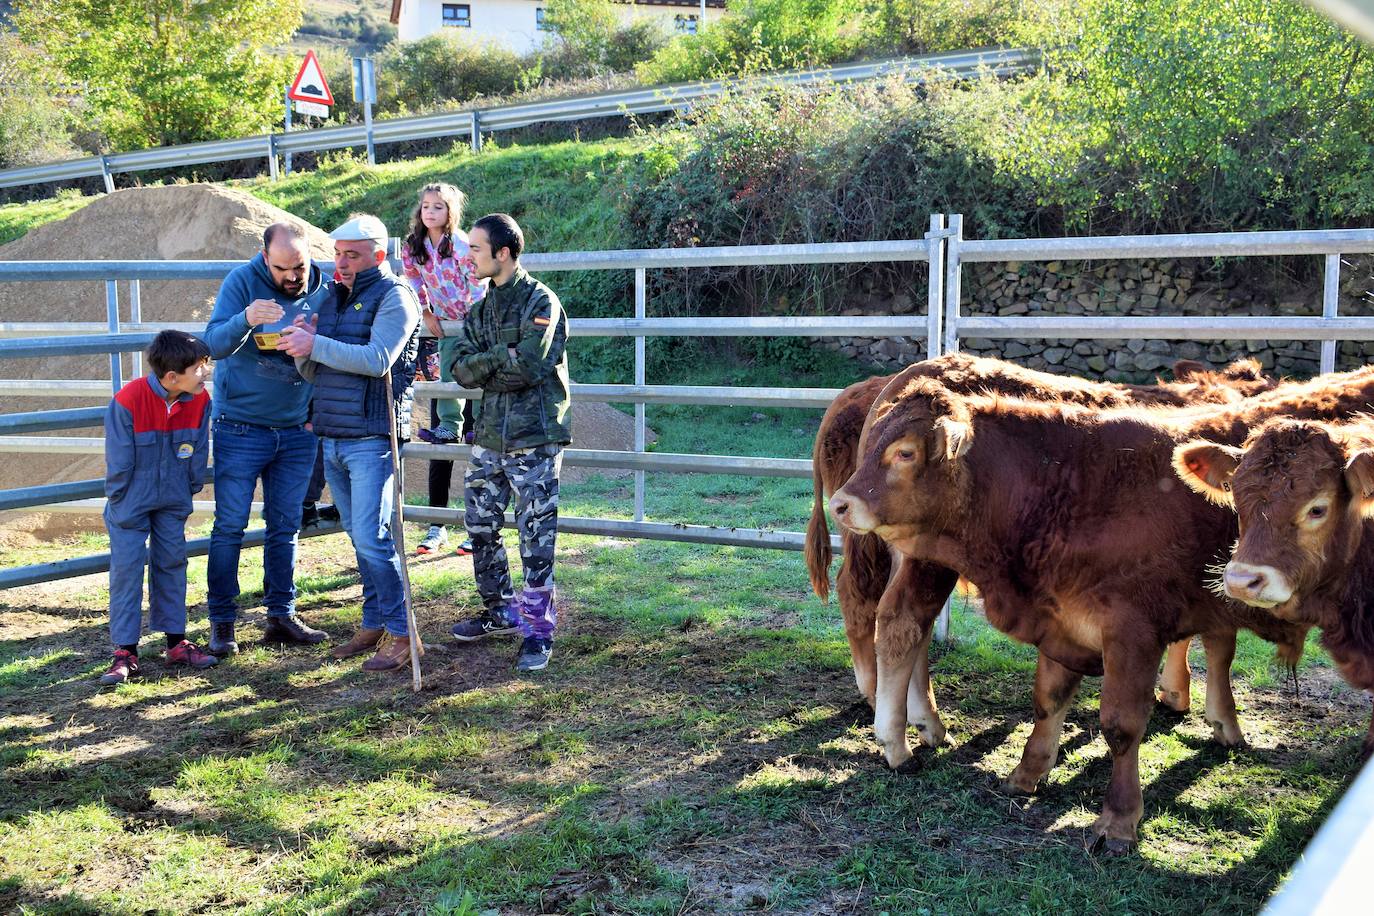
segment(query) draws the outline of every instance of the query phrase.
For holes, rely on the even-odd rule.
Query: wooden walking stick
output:
[[[404,544],[403,517],[402,468],[396,427],[397,419],[393,400],[393,420],[389,427],[389,437],[393,469],[393,539],[400,566],[410,640],[410,653],[412,665],[412,686],[414,693],[422,690],[422,677],[420,663],[420,638],[413,607],[411,586],[408,574],[407,557]],[[383,376],[388,399],[392,399],[392,378],[390,368]]]

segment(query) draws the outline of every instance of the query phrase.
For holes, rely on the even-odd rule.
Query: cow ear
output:
[[[940,417],[934,424],[932,446],[929,452],[930,460],[946,460],[951,461],[961,457],[971,448],[973,435],[972,427],[968,424],[952,420],[947,417]]]
[[[1374,451],[1362,450],[1353,454],[1348,460],[1344,472],[1347,483],[1352,492],[1355,505],[1364,516],[1374,516]]]
[[[1199,440],[1179,445],[1174,451],[1174,464],[1176,473],[1189,487],[1221,505],[1234,506],[1231,490],[1231,478],[1244,453],[1242,449]]]

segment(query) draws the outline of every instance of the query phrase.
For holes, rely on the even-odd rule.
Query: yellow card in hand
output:
[[[276,350],[278,342],[282,335],[278,332],[254,332],[253,338],[259,350]]]

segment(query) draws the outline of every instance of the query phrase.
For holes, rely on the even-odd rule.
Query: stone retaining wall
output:
[[[1274,284],[1247,279],[1240,261],[1222,279],[1202,273],[1207,261],[1166,259],[1111,262],[1017,262],[965,265],[961,311],[967,315],[1015,316],[1022,315],[1163,316],[1246,315],[1265,316],[1320,315],[1321,307],[1320,279],[1306,286],[1287,283],[1276,293]],[[1283,375],[1312,375],[1318,371],[1320,342],[1267,340],[1177,341],[1156,340],[986,339],[963,338],[963,351],[1008,359],[1030,368],[1112,380],[1147,381],[1179,359],[1194,359],[1218,367],[1241,357],[1255,357],[1268,372]],[[816,341],[819,345],[892,372],[925,357],[925,340],[920,337],[834,338]],[[888,296],[860,290],[842,315],[912,315],[914,325],[922,326],[926,290]],[[1364,259],[1342,265],[1340,315],[1374,315],[1370,262]],[[1336,368],[1347,369],[1369,362],[1374,355],[1374,341],[1340,343]]]

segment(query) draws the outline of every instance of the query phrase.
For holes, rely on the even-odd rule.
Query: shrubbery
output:
[[[72,108],[79,103],[54,90],[61,85],[60,78],[39,54],[23,46],[14,35],[0,34],[0,169],[47,162],[75,156],[77,152],[69,139],[68,131],[73,122]]]

